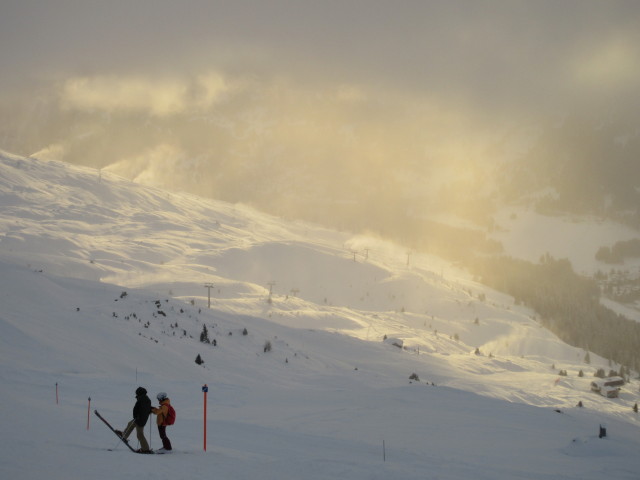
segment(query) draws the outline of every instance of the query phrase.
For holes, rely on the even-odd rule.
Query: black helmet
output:
[[[141,396],[147,394],[147,390],[146,389],[142,387],[138,387],[135,392],[136,394],[136,396]]]

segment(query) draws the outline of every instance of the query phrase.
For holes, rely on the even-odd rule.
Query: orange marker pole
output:
[[[203,433],[204,431],[203,438],[203,448],[206,453],[207,431],[206,427],[207,423],[207,396],[208,388],[206,384],[202,387],[202,389],[204,396],[204,426]]]

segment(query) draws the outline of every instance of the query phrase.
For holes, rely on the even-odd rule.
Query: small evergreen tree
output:
[[[200,341],[203,343],[210,343],[208,332],[206,325],[203,324],[203,329],[200,335]]]
[[[195,363],[199,365],[202,365],[204,362],[201,357],[200,354],[198,354],[195,360]]]

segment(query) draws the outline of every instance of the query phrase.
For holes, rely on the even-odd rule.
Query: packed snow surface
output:
[[[616,400],[589,392],[594,370],[611,366],[603,359],[567,345],[540,326],[533,312],[514,304],[511,298],[474,282],[469,276],[439,258],[408,251],[376,238],[331,231],[308,224],[281,220],[244,207],[144,187],[97,170],[0,154],[0,398],[3,438],[0,454],[0,478],[7,479],[195,479],[199,478],[296,480],[301,479],[637,479],[640,468],[640,432],[633,406],[638,400],[638,381],[625,384]],[[135,388],[145,386],[155,404],[155,393],[166,391],[177,411],[176,425],[167,428],[175,452],[165,456],[133,454],[90,412],[96,409],[120,430],[131,417]],[[161,446],[152,417],[145,431],[153,449]],[[199,341],[205,325],[211,344]],[[205,451],[204,420],[205,398],[207,415]],[[599,438],[600,426],[607,428],[607,437]]]

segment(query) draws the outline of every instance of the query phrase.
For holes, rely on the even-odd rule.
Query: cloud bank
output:
[[[634,1],[567,0],[526,2],[499,0],[406,1],[218,1],[192,0],[178,3],[166,0],[128,2],[7,0],[0,6],[0,57],[4,70],[0,82],[0,149],[107,168],[134,180],[236,201],[249,201],[291,216],[302,208],[313,218],[318,197],[336,201],[344,211],[357,207],[368,216],[393,216],[393,211],[486,208],[469,192],[491,192],[494,167],[523,151],[542,125],[560,124],[569,116],[597,124],[615,117],[625,138],[635,138],[640,119],[640,4]]]

